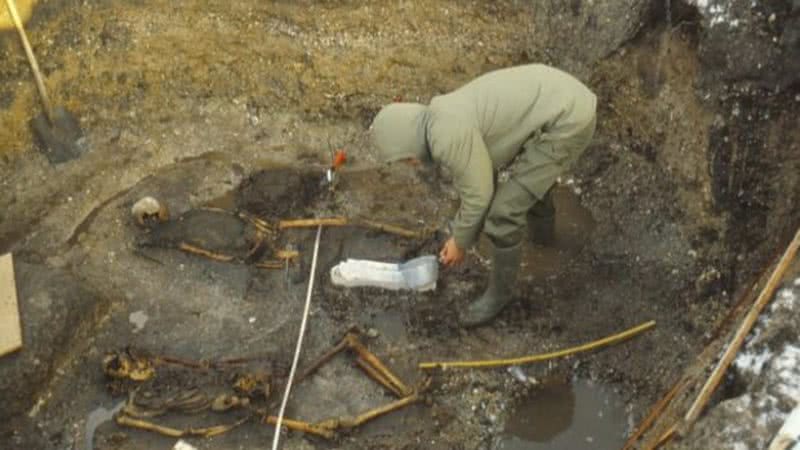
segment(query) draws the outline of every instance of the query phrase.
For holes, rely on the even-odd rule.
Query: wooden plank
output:
[[[12,254],[0,255],[0,357],[17,350],[22,347],[22,337],[13,264]]]

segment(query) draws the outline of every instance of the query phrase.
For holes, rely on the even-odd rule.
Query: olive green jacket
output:
[[[494,194],[494,174],[506,166],[523,150],[523,144],[532,139],[543,142],[565,140],[585,129],[595,118],[596,97],[588,88],[569,74],[545,65],[534,64],[498,70],[483,75],[450,93],[434,97],[428,106],[404,103],[389,104],[377,115],[372,127],[373,138],[382,160],[388,162],[410,157],[431,160],[450,169],[461,200],[460,208],[452,223],[453,236],[459,248],[467,248],[476,242]]]

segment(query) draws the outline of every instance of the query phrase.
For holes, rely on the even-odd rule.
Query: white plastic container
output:
[[[438,276],[438,262],[436,257],[432,255],[421,256],[403,263],[387,263],[369,260],[349,259],[338,264],[331,269],[331,279],[333,284],[347,287],[368,286],[394,290],[408,289],[422,292],[435,289]]]

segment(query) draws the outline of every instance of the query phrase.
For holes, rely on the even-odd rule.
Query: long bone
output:
[[[362,344],[358,338],[359,333],[355,330],[349,330],[339,343],[313,363],[298,377],[296,383],[298,383],[312,374],[336,355],[346,349],[355,352],[358,358],[356,363],[372,378],[386,388],[400,397],[405,397],[411,395],[414,391],[406,385],[395,375],[371,352]]]

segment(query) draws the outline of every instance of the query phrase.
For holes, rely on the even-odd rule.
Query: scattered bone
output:
[[[116,423],[119,425],[157,433],[166,436],[177,438],[195,436],[209,438],[223,434],[237,427],[248,420],[249,416],[232,424],[201,428],[190,428],[182,430],[139,419],[135,419],[122,414],[115,418]]]
[[[250,402],[248,398],[223,394],[216,397],[211,403],[211,410],[217,412],[224,412],[237,407],[245,407],[250,405]]]
[[[102,363],[104,372],[112,378],[119,379],[129,379],[133,381],[144,381],[152,378],[155,374],[155,369],[153,363],[149,359],[134,354],[127,349],[121,352],[115,352],[105,355]]]
[[[271,393],[271,382],[269,374],[262,371],[261,372],[238,374],[233,384],[233,387],[236,392],[250,398],[263,397],[264,399],[268,399]]]

